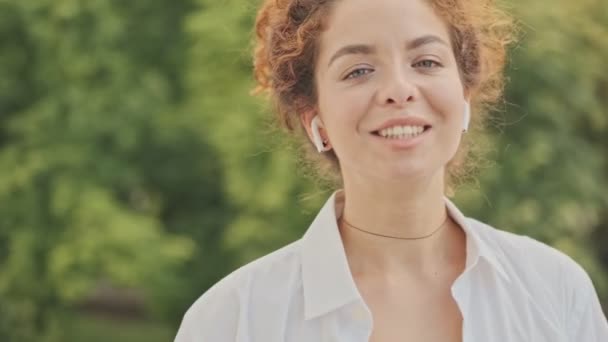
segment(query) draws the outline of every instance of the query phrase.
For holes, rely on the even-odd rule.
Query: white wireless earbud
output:
[[[468,131],[468,128],[470,120],[470,106],[469,102],[465,100],[464,116],[463,121],[463,133]]]
[[[321,121],[317,114],[313,119],[311,123],[311,126],[313,138],[313,142],[319,153],[325,152],[327,149],[320,134],[319,130],[319,126],[321,126]]]

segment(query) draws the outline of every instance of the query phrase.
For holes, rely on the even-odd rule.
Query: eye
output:
[[[373,71],[373,69],[369,68],[358,68],[349,73],[344,79],[344,80],[349,79],[357,78],[369,73]]]
[[[443,66],[438,62],[434,61],[435,60],[425,59],[427,60],[423,60],[412,65],[415,66],[421,66],[424,68],[433,68],[433,66],[439,67]]]

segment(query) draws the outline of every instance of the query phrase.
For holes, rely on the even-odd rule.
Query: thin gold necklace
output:
[[[385,235],[365,230],[355,226],[346,221],[343,217],[339,218],[348,226],[357,230],[371,235],[388,238],[404,240],[419,240],[428,238],[434,235],[435,234],[444,226],[448,219],[449,215],[446,215],[446,217],[442,224],[440,226],[430,233],[426,235],[418,237],[401,237]]]

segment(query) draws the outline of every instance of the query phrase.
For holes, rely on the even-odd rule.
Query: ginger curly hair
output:
[[[299,115],[304,111],[315,107],[317,102],[314,71],[318,53],[318,39],[336,2],[345,0],[264,0],[258,12],[255,25],[254,75],[257,83],[254,94],[267,93],[274,104],[279,125],[289,133],[299,132],[290,136],[297,138],[297,145],[303,147],[304,160],[315,172],[317,179],[329,181],[332,186],[341,185],[338,159],[332,150],[319,155],[313,148],[300,122]],[[508,46],[516,39],[516,28],[511,16],[497,6],[494,0],[426,0],[446,24],[449,31],[453,51],[464,88],[471,97],[472,114],[469,133],[465,135],[455,156],[448,164],[446,170],[446,194],[453,195],[455,186],[470,178],[478,168],[482,160],[483,148],[482,137],[489,112],[496,108],[502,96],[504,85],[503,71],[505,66]]]

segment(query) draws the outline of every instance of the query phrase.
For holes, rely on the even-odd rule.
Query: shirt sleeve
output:
[[[569,328],[569,341],[576,342],[584,341],[587,342],[604,342],[608,341],[608,322],[601,306],[599,299],[592,282],[587,273],[579,269],[580,280],[578,286],[573,289],[574,297],[573,307],[568,318]]]

